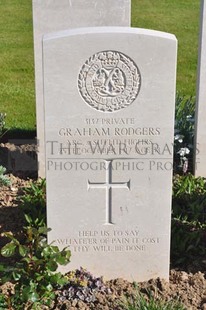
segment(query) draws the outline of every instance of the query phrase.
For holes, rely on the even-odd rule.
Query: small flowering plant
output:
[[[175,123],[174,147],[174,171],[180,173],[186,174],[187,172],[192,170],[192,156],[193,152],[194,128],[194,108],[195,106],[193,98],[187,99],[178,95],[176,100]]]
[[[184,173],[186,173],[188,169],[188,160],[187,156],[190,152],[190,150],[186,147],[182,147],[184,148],[180,148],[180,150],[176,153],[180,155],[180,167],[182,167],[183,174]]]
[[[58,302],[61,303],[67,300],[80,300],[85,302],[88,303],[94,302],[96,299],[95,294],[98,292],[106,293],[107,294],[111,293],[110,289],[105,286],[102,277],[96,277],[94,276],[84,268],[80,267],[81,268],[70,272],[66,274],[67,280],[68,278],[68,283],[61,288],[58,295]]]

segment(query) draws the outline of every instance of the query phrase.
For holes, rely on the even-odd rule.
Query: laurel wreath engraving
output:
[[[80,94],[86,103],[91,107],[102,112],[114,112],[129,106],[136,98],[140,90],[141,82],[141,77],[139,69],[133,61],[127,56],[122,53],[115,51],[102,51],[94,55],[87,60],[82,67],[79,73],[78,80],[78,86]]]

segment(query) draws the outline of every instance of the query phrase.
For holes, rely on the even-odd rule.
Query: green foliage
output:
[[[14,283],[15,294],[7,298],[7,304],[11,304],[15,310],[22,310],[25,306],[30,308],[27,309],[42,309],[42,305],[50,306],[55,296],[54,290],[57,286],[61,286],[67,283],[69,280],[60,273],[56,272],[59,265],[65,265],[69,263],[71,254],[67,247],[60,251],[58,247],[51,244],[47,244],[47,233],[51,230],[46,227],[45,188],[46,187],[45,180],[39,180],[29,188],[25,190],[25,195],[22,199],[22,207],[25,214],[26,225],[23,230],[23,234],[21,237],[21,241],[14,237],[12,233],[4,233],[3,235],[11,241],[1,248],[1,255],[6,258],[11,258],[12,256],[15,260],[15,265],[0,264],[1,278],[2,283],[9,281]]]
[[[140,292],[137,287],[135,298],[127,298],[125,303],[124,301],[124,310],[186,310],[186,308],[178,302],[173,300],[169,301],[165,301],[156,299],[152,296],[151,292],[148,291],[146,296]]]
[[[6,176],[4,175],[6,171],[6,170],[7,169],[2,166],[0,166],[0,187],[3,186],[9,186],[11,183],[10,179]]]
[[[177,175],[174,177],[173,184],[173,197],[181,200],[183,203],[186,198],[187,202],[191,200],[191,196],[193,200],[195,200],[203,196],[203,199],[206,192],[206,179],[202,177],[195,178],[192,174],[188,174],[187,176],[181,176]]]
[[[21,199],[21,203],[20,207],[21,207],[29,224],[29,225],[33,226],[37,228],[42,226],[46,226],[46,180],[44,179],[39,179],[38,181],[34,182],[31,183],[30,187],[24,189],[24,195]]]
[[[194,135],[194,127],[195,107],[195,99],[191,97],[189,98],[178,95],[177,94],[176,101],[175,118],[176,124],[176,128],[183,136],[184,134],[185,143],[189,144],[190,143],[192,142],[191,139]]]
[[[189,263],[196,259],[197,255],[204,258],[206,254],[206,246],[205,242],[206,228],[206,180],[200,177],[196,178],[191,174],[184,176],[175,176],[173,184],[173,193],[172,216],[172,242],[171,247],[172,261],[174,265],[180,265],[186,262]]]
[[[51,244],[47,244],[46,233],[50,230],[42,226],[37,229],[29,225],[24,228],[24,239],[22,243],[18,240],[10,233],[3,233],[4,236],[10,239],[10,242],[1,248],[1,255],[7,258],[14,257],[16,262],[14,266],[1,265],[2,282],[10,281],[15,284],[15,295],[11,297],[11,303],[15,309],[20,309],[29,302],[34,307],[42,305],[50,305],[53,299],[55,298],[54,289],[58,285],[66,284],[67,280],[62,274],[56,272],[58,265],[66,265],[70,260],[70,251],[66,248],[60,251],[58,247]]]
[[[173,217],[178,218],[180,217],[185,220],[186,219],[191,223],[198,223],[200,227],[205,227],[206,205],[206,179],[201,177],[195,178],[191,173],[186,176],[178,176],[178,175],[174,177],[173,186]]]
[[[8,305],[6,299],[6,298],[3,293],[0,293],[0,310],[8,310]]]
[[[176,101],[175,118],[175,125],[174,148],[174,169],[176,173],[181,172],[186,173],[188,170],[191,171],[193,170],[193,154],[194,132],[195,106],[195,102],[193,98],[187,98],[177,95]]]

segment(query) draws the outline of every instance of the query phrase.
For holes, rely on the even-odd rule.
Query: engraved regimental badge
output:
[[[135,63],[127,56],[122,53],[115,51],[103,51],[98,53],[97,53],[88,59],[82,67],[78,79],[78,86],[81,95],[87,104],[91,107],[102,112],[113,112],[124,108],[132,104],[132,103],[136,98],[139,92],[141,83],[141,78],[139,70]]]

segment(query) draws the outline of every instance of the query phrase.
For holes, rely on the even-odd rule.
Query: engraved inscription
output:
[[[88,230],[84,231],[79,231],[77,236],[73,238],[57,238],[56,241],[57,245],[69,246],[73,252],[134,252],[138,253],[145,252],[152,248],[157,248],[160,246],[161,240],[158,236],[142,236],[141,232],[137,229],[131,230],[118,230],[104,230],[96,231]]]
[[[105,224],[113,224],[112,221],[112,188],[123,188],[131,190],[130,189],[130,180],[127,182],[122,182],[116,183],[118,182],[112,182],[112,161],[106,161],[107,168],[106,171],[106,182],[104,183],[93,183],[89,181],[88,182],[88,189],[92,188],[96,189],[100,189],[101,188],[106,189],[106,217]]]
[[[115,51],[103,51],[94,55],[87,60],[80,71],[78,79],[78,86],[81,95],[88,105],[102,112],[113,112],[129,106],[136,98],[139,92],[141,83],[141,76],[138,68],[132,59],[122,53]]]

